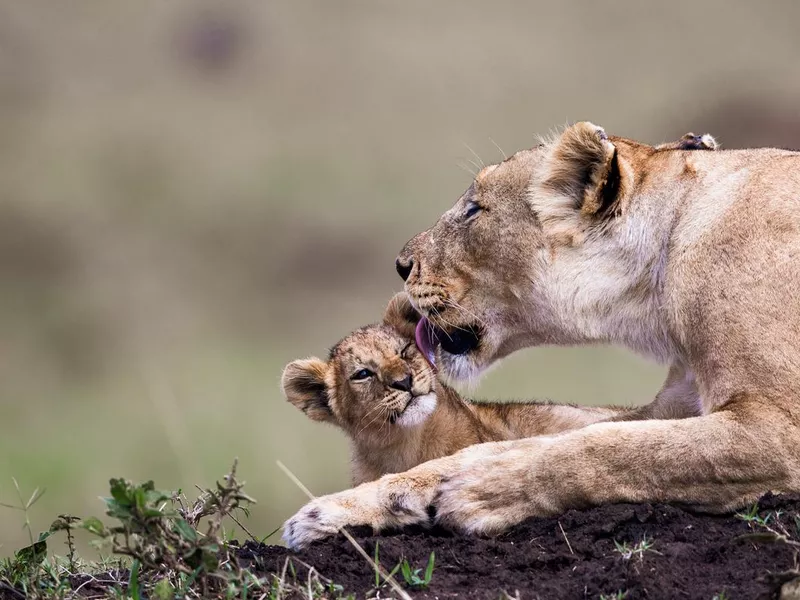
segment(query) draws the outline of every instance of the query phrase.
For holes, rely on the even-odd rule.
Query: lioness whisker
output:
[[[470,174],[473,179],[477,176],[477,173],[473,171],[460,162],[457,163],[457,167],[458,166],[465,171]]]
[[[474,166],[477,170],[475,176],[477,176],[477,174],[482,168],[480,165],[473,160],[469,158],[466,158],[467,161]]]
[[[479,162],[481,166],[479,170],[486,167],[485,163],[477,153],[465,142],[464,141],[464,146],[474,155]]]
[[[507,160],[508,158],[507,154],[506,154],[493,138],[489,137],[490,140],[495,146],[501,154],[503,158],[503,160]]]
[[[446,304],[455,309],[461,311],[465,313],[472,318],[482,326],[486,327],[486,322],[473,312],[467,309],[456,301],[449,298],[445,299]]]

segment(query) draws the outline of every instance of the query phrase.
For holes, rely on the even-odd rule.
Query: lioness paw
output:
[[[307,547],[311,543],[335,535],[342,526],[346,525],[348,512],[335,502],[322,498],[318,498],[307,504],[284,524],[283,539],[290,549],[297,550]]]
[[[492,456],[485,456],[465,464],[461,468],[447,476],[440,485],[434,502],[437,522],[447,527],[468,533],[490,535],[500,533],[534,514],[530,496],[531,492],[524,470],[519,467],[525,464],[524,457],[516,450]]]

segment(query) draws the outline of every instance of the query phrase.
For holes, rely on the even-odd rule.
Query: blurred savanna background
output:
[[[259,503],[252,512],[249,529],[264,536],[302,505],[304,497],[274,464],[283,461],[317,494],[348,486],[347,444],[337,431],[312,423],[284,401],[278,386],[282,365],[297,357],[321,353],[354,327],[379,319],[386,301],[402,287],[392,263],[403,242],[435,221],[467,187],[476,165],[537,143],[537,136],[571,121],[589,119],[614,133],[658,144],[691,131],[713,133],[724,147],[800,145],[800,4],[793,2],[525,2],[248,1],[163,0],[44,2],[0,2],[0,502],[17,503],[12,476],[24,491],[47,488],[30,515],[34,530],[46,529],[57,514],[100,515],[109,477],[152,479],[163,489],[212,484],[238,455],[241,474]],[[665,370],[617,348],[539,349],[519,353],[491,372],[473,394],[486,398],[543,397],[578,403],[641,403],[653,397]],[[0,555],[9,554],[27,540],[21,513],[0,508]]]

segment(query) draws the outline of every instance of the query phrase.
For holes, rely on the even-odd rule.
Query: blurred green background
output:
[[[347,444],[338,432],[307,420],[283,400],[278,385],[282,365],[297,357],[321,353],[352,328],[378,319],[387,300],[402,287],[392,262],[406,240],[431,224],[469,185],[474,150],[486,163],[536,142],[536,135],[573,120],[590,119],[613,133],[658,143],[690,131],[713,133],[724,146],[796,145],[800,139],[800,36],[800,2],[422,2],[153,0],[48,2],[29,0],[0,5],[0,502],[14,502],[13,476],[27,492],[40,485],[48,490],[31,514],[35,529],[45,529],[57,514],[100,515],[110,476],[155,480],[163,488],[213,483],[237,456],[250,493],[259,499],[249,526],[261,536],[276,527],[305,501],[274,463],[284,461],[317,494],[348,486]],[[537,396],[578,403],[641,403],[653,397],[665,370],[615,348],[542,349],[519,353],[491,372],[473,393],[488,398]],[[0,508],[0,556],[26,541],[20,513]]]

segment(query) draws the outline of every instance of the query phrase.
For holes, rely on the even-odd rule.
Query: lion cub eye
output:
[[[364,380],[374,376],[374,373],[368,369],[361,369],[351,376],[351,380]]]
[[[411,347],[412,347],[413,344],[414,343],[410,342],[404,346],[400,353],[400,358],[403,359],[407,359],[408,357],[408,352]]]
[[[474,202],[468,202],[467,206],[464,219],[468,219],[472,217],[482,210],[481,206]]]

